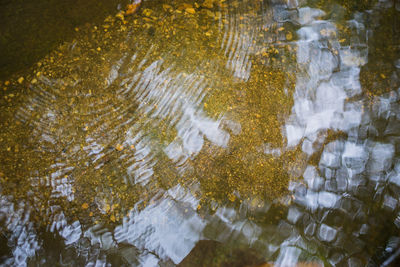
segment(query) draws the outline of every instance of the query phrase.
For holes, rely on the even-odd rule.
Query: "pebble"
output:
[[[195,14],[195,9],[193,8],[186,8],[185,11],[190,14]]]
[[[118,151],[122,151],[124,148],[121,144],[117,144],[116,147],[116,148]]]
[[[115,16],[122,21],[124,21],[124,16],[122,12],[120,12]]]

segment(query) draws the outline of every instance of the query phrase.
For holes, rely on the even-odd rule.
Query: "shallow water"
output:
[[[2,0],[0,4],[0,79],[7,79],[7,77],[16,72],[20,73],[24,72],[63,42],[71,40],[73,38],[76,28],[88,23],[100,23],[110,14],[115,14],[121,8],[129,2],[125,0],[76,0],[72,3],[68,0],[48,0],[44,1],[18,0]]]
[[[0,195],[1,259],[3,265],[164,266],[255,266],[262,265],[293,266],[299,263],[317,266],[372,266],[389,263],[400,247],[399,226],[400,161],[399,156],[400,110],[399,106],[400,44],[400,3],[391,1],[349,3],[345,1],[283,1],[266,1],[144,2],[133,16],[109,16],[102,25],[80,27],[73,41],[64,43],[40,61],[21,79],[17,76],[2,82],[0,146]]]

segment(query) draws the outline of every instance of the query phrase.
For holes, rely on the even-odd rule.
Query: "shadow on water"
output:
[[[102,22],[107,15],[114,14],[117,10],[118,5],[124,7],[128,1],[83,1],[79,0],[71,1],[50,0],[44,1],[14,1],[2,0],[0,6],[0,78],[4,79],[14,73],[23,71],[41,59],[60,44],[65,41],[71,40],[75,33],[75,29],[87,23],[97,24]]]
[[[319,266],[324,265],[375,266],[386,262],[400,247],[399,227],[400,161],[400,103],[399,78],[400,73],[399,32],[392,26],[398,24],[400,3],[391,1],[362,1],[359,6],[346,1],[206,1],[200,2],[143,2],[139,11],[129,17],[122,12],[108,17],[100,24],[82,26],[72,40],[63,43],[47,54],[22,78],[16,75],[1,81],[0,176],[0,202],[1,260],[4,265],[48,265],[52,264],[102,266],[271,266]]]

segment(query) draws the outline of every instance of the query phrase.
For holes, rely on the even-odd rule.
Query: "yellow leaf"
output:
[[[82,206],[83,209],[88,209],[89,206],[88,203],[83,203]]]

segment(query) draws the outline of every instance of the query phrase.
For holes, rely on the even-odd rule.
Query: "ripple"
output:
[[[100,33],[88,28],[87,36],[62,46],[51,55],[53,62],[35,73],[37,80],[12,108],[13,122],[27,131],[11,135],[16,139],[24,139],[23,152],[17,152],[11,171],[18,170],[15,184],[0,189],[0,225],[11,253],[5,261],[7,265],[27,265],[29,261],[80,263],[90,266],[117,264],[113,260],[136,265],[178,264],[190,257],[201,240],[217,241],[233,249],[251,246],[262,258],[281,266],[293,266],[303,258],[319,264],[323,259],[331,264],[365,264],[374,257],[371,252],[386,244],[391,254],[397,245],[390,236],[399,226],[400,162],[398,158],[399,90],[374,97],[365,92],[360,76],[370,59],[367,33],[371,29],[361,11],[344,23],[329,18],[330,14],[319,9],[296,5],[296,1],[245,2],[230,1],[216,5],[207,12],[203,6],[193,6],[194,14],[185,6],[176,12],[160,6],[135,17],[133,22],[124,24],[111,19],[107,21],[108,30]],[[282,197],[269,200],[260,197],[282,186],[288,189]],[[343,41],[344,27],[352,32],[353,38]],[[51,250],[62,250],[55,259],[45,255]],[[295,91],[290,91],[290,76],[295,76]],[[53,241],[59,245],[48,249],[42,244]],[[375,240],[375,234],[387,231],[387,236]],[[275,81],[273,76],[279,72],[285,81]],[[281,130],[285,144],[276,141]],[[165,8],[162,19],[154,16]],[[287,117],[284,111],[287,105],[292,107]],[[398,69],[398,58],[393,58],[393,66]],[[268,134],[273,131],[279,132],[273,138]],[[297,177],[288,182],[286,177]]]

